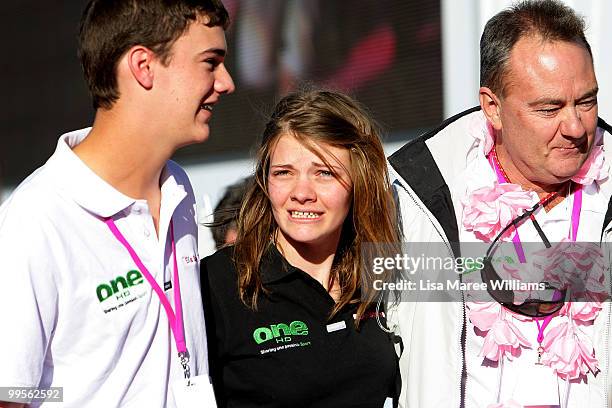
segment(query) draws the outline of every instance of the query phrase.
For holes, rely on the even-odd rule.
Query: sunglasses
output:
[[[538,294],[543,296],[536,298],[528,297],[522,301],[523,296],[501,284],[504,280],[498,273],[493,265],[493,254],[501,238],[511,227],[518,228],[519,225],[528,218],[532,221],[535,228],[546,249],[553,247],[533,215],[533,213],[543,204],[539,202],[531,208],[511,221],[495,238],[487,250],[483,262],[483,266],[481,270],[482,281],[487,284],[487,291],[492,298],[506,308],[513,312],[530,317],[545,317],[556,313],[563,307],[567,293],[567,289],[554,287],[550,282],[540,282],[539,287],[544,289],[538,290]],[[534,293],[531,291],[529,297]]]

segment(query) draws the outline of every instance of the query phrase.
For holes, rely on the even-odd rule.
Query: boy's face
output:
[[[162,121],[168,138],[161,142],[169,141],[176,148],[186,145],[205,141],[209,135],[209,122],[221,95],[233,92],[235,88],[233,81],[225,66],[226,43],[223,28],[218,26],[209,27],[204,24],[205,16],[190,24],[186,32],[172,45],[168,65],[159,64],[154,79],[155,96],[160,117],[152,119],[158,122]]]

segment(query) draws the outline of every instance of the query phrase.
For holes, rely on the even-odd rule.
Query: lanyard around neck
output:
[[[580,216],[582,204],[582,185],[578,185],[574,192],[573,205],[571,219],[571,229],[569,233],[569,239],[575,242],[576,241],[580,220]],[[515,233],[512,239],[520,263],[526,263],[526,259],[518,231],[518,227],[515,226]],[[507,183],[509,182],[497,162],[490,153],[488,159],[495,172],[497,179],[499,183]]]
[[[155,279],[143,263],[133,248],[119,230],[111,218],[105,218],[105,222],[117,240],[126,248],[136,265],[145,277],[159,298],[165,310],[175,340],[178,353],[182,360],[187,351],[185,338],[179,278],[173,227],[172,220],[170,223],[171,241],[173,257],[173,284],[175,308],[174,312],[165,294]]]

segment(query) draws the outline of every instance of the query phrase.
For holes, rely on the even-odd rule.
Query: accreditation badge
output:
[[[217,408],[213,388],[208,375],[200,375],[189,379],[183,379],[173,382],[171,387],[175,402],[177,408],[189,408],[193,407],[210,408]]]
[[[559,395],[560,395],[557,377],[553,372],[551,368],[547,366],[534,364],[532,367],[529,367],[529,373],[521,376],[516,386],[515,392],[513,394],[513,399],[521,403],[526,408],[536,408],[540,407],[553,408],[560,408]]]

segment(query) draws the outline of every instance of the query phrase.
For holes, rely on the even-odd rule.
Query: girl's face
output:
[[[333,169],[333,171],[314,153],[304,146],[292,134],[283,134],[278,140],[271,156],[268,178],[268,190],[274,217],[279,229],[277,238],[281,246],[287,243],[293,247],[319,245],[323,248],[335,247],[338,243],[344,222],[349,212],[352,202],[352,185],[349,171],[351,163],[350,154],[347,149],[321,143],[317,149]]]

